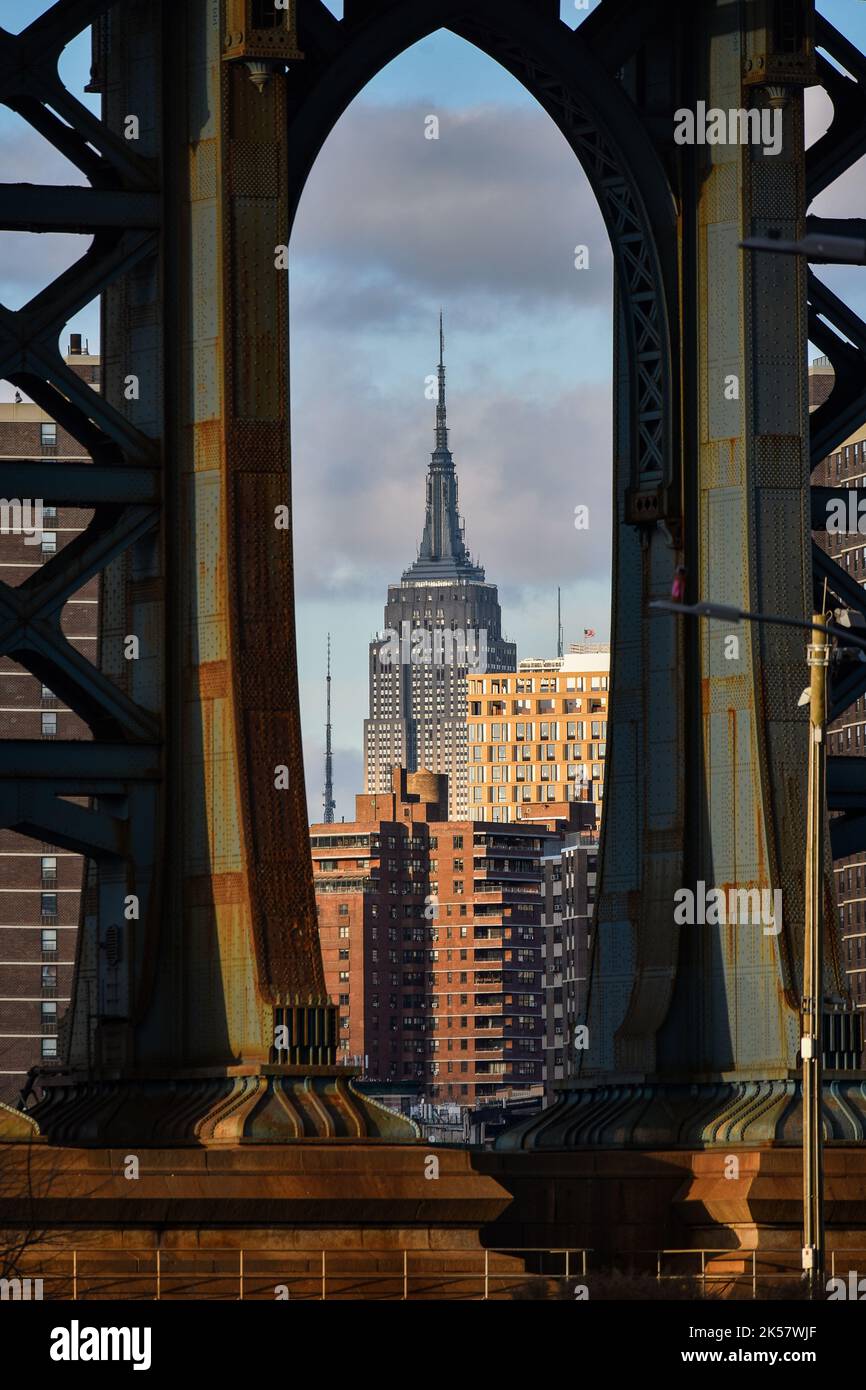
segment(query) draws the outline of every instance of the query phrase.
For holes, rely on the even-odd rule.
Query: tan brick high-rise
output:
[[[521,661],[516,671],[468,676],[468,783],[469,817],[474,820],[512,823],[546,814],[561,814],[571,802],[591,802],[600,822],[606,751],[610,657],[605,647],[577,647],[563,657]]]

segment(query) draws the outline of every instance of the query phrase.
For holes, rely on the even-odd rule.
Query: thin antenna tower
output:
[[[563,658],[563,632],[561,614],[561,590],[558,585],[557,592],[557,658]]]
[[[329,824],[334,823],[336,805],[333,794],[332,741],[331,708],[330,634],[328,634],[327,645],[326,707],[325,781],[323,798],[324,810],[324,823]]]

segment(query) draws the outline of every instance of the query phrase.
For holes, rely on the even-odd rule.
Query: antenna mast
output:
[[[561,590],[558,585],[557,592],[557,658],[563,658],[563,633],[561,615]]]
[[[336,804],[333,795],[331,702],[330,638],[328,633],[327,648],[326,706],[325,780],[323,801],[324,807],[324,823],[333,824],[334,820]]]

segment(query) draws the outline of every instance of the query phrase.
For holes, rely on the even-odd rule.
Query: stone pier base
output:
[[[765,1289],[770,1274],[782,1278],[781,1292],[798,1297],[802,1207],[799,1151],[788,1148],[647,1151],[479,1152],[418,1144],[385,1145],[350,1141],[210,1148],[69,1148],[36,1139],[0,1145],[0,1251],[6,1251],[3,1274],[44,1278],[46,1297],[111,1298],[444,1298],[525,1297],[532,1276],[565,1274],[578,1275],[586,1262],[592,1295],[592,1273],[611,1269],[637,1276],[694,1275],[702,1262],[707,1274],[731,1276],[730,1289],[720,1280],[713,1291],[749,1294],[752,1276]],[[828,1146],[826,1157],[827,1246],[844,1277],[851,1268],[866,1274],[866,1148]]]

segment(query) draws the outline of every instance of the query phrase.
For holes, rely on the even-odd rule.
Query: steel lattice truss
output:
[[[813,469],[866,419],[866,324],[811,271],[809,275],[809,337],[831,361],[836,380],[830,396],[811,415],[811,460]],[[866,153],[866,58],[821,15],[816,17],[816,43],[851,75],[847,76],[819,51],[817,58],[819,74],[833,104],[833,121],[824,135],[806,152],[806,200],[810,203]],[[834,852],[838,856],[862,849],[866,843],[866,769],[861,758],[832,757],[828,763],[828,791],[830,808],[846,813],[832,822],[831,833]],[[812,543],[816,601],[820,604],[824,581],[842,605],[866,616],[866,592],[819,545]],[[831,687],[830,716],[835,718],[866,692],[866,665],[856,662],[834,679]],[[808,217],[808,231],[863,236],[866,218],[831,219]],[[812,526],[816,531],[826,529],[828,497],[834,490],[815,486],[812,491]]]
[[[62,796],[109,797],[156,775],[159,722],[73,647],[61,631],[60,616],[67,599],[159,523],[159,448],[67,367],[59,351],[59,339],[66,322],[116,278],[157,251],[160,198],[151,169],[64,87],[57,70],[64,45],[108,10],[110,0],[77,0],[56,5],[17,37],[0,31],[0,98],[83,173],[90,186],[60,187],[25,184],[0,186],[0,228],[13,231],[89,233],[94,238],[88,252],[16,313],[0,306],[0,372],[68,431],[91,456],[92,465],[53,464],[43,460],[0,463],[0,491],[7,498],[37,496],[55,505],[93,508],[92,518],[85,530],[17,588],[0,584],[0,654],[13,658],[52,689],[90,728],[94,741],[0,741],[0,824],[98,858],[128,852],[127,823],[123,817],[71,804]]]

